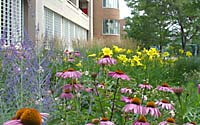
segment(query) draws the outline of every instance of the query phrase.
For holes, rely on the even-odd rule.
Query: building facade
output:
[[[120,18],[119,1],[120,0],[94,0],[94,10],[94,20],[93,18],[94,24],[93,29],[94,33],[94,37],[98,39],[106,39],[110,40],[119,41],[120,39],[120,24],[119,22]]]
[[[44,47],[49,47],[50,43],[55,41],[55,39],[59,39],[61,45],[66,48],[72,46],[73,42],[82,41],[92,40],[94,36],[94,38],[107,39],[117,41],[121,40],[120,39],[119,0],[1,0],[0,7],[1,5],[0,17],[0,21],[1,33],[0,31],[1,40],[7,45],[13,44],[23,40],[27,35],[30,39],[30,40],[34,41],[39,48]]]
[[[48,47],[50,42],[55,38],[60,40],[62,45],[66,47],[71,46],[73,41],[85,41],[93,38],[93,17],[93,4],[92,0],[1,0],[1,10],[0,12],[1,18],[0,22],[1,32],[0,31],[1,39],[7,44],[15,43],[22,40],[25,35],[28,34],[28,36],[31,40],[36,42],[39,47],[43,46]],[[40,40],[44,38],[46,40]]]

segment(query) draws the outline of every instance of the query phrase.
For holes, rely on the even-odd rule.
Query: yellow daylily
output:
[[[82,61],[78,61],[80,62],[76,64],[77,67],[81,67],[82,65]]]
[[[183,49],[179,49],[179,53],[182,54],[184,53],[184,50]]]
[[[113,53],[111,49],[106,47],[105,47],[101,50],[103,51],[103,55],[106,56],[112,56]]]
[[[97,55],[95,54],[92,54],[88,55],[88,57],[95,57]]]
[[[164,57],[168,57],[169,56],[169,52],[165,52],[161,55]]]
[[[142,66],[143,65],[140,60],[142,59],[140,57],[135,55],[135,57],[134,55],[132,59],[131,60],[131,66]]]
[[[119,46],[113,45],[114,52],[118,53],[126,51],[126,49],[121,48],[117,47]]]
[[[140,51],[136,52],[138,56],[142,56],[142,52],[138,52]]]
[[[125,52],[128,54],[132,53],[133,51],[130,49],[129,49]]]
[[[185,53],[187,57],[191,57],[192,55],[193,54],[189,51],[188,51]]]
[[[117,59],[118,59],[122,62],[124,63],[128,61],[128,57],[127,59],[126,55],[122,54],[121,53],[118,57],[117,55]]]

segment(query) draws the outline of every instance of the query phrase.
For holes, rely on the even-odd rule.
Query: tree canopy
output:
[[[199,41],[200,35],[200,0],[125,0],[130,8],[132,8],[132,16],[125,19],[127,20],[126,30],[128,34],[128,37],[135,39],[139,41],[144,45],[148,47],[149,46],[155,45],[159,46],[162,51],[162,46],[165,45],[170,42],[174,42],[181,41],[182,49],[185,50],[186,48],[186,43],[191,43]]]

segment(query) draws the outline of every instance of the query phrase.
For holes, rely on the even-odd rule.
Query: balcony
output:
[[[82,8],[79,8],[79,5],[75,3],[75,0],[45,0],[44,6],[48,8],[62,16],[75,23],[88,30],[89,30],[89,16],[80,9]]]

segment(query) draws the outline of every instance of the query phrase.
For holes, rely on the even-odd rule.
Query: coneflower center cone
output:
[[[164,87],[168,87],[170,86],[166,83],[163,83],[162,86]]]
[[[140,122],[144,122],[145,123],[147,121],[145,117],[142,115],[141,115],[138,120]]]
[[[135,97],[131,99],[131,102],[134,104],[140,105],[141,104],[141,100],[139,98]]]
[[[64,92],[65,93],[70,93],[70,90],[69,89],[65,89]]]
[[[175,123],[175,120],[172,118],[167,118],[166,121],[170,123]]]
[[[120,70],[117,70],[114,72],[120,75],[124,74],[124,72]]]
[[[169,103],[169,101],[167,100],[163,100],[160,102],[165,103]]]
[[[148,102],[147,101],[146,107],[150,107],[155,108],[156,106],[154,102],[152,101]]]
[[[102,116],[101,121],[108,121],[108,118],[104,117],[103,118]]]

